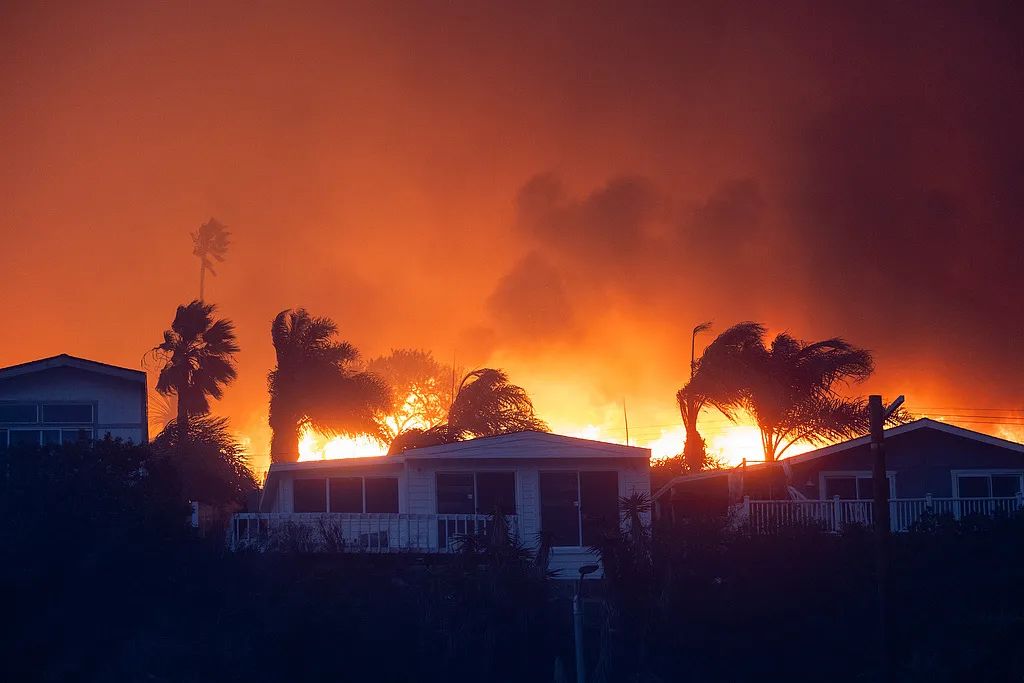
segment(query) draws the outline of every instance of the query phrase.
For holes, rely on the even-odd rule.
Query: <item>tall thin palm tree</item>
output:
[[[508,374],[499,369],[481,368],[466,374],[459,385],[445,422],[427,430],[411,429],[399,435],[392,442],[389,453],[397,453],[408,449],[474,438],[528,430],[547,431],[549,426],[536,415],[532,401],[525,389],[510,382]]]
[[[237,343],[233,323],[227,318],[215,319],[216,306],[196,300],[188,304],[179,306],[170,328],[164,331],[164,341],[153,349],[163,360],[156,387],[157,391],[166,396],[175,396],[177,400],[177,413],[176,424],[181,432],[179,443],[187,441],[189,416],[207,414],[210,410],[210,398],[221,399],[224,388],[237,377],[234,356],[240,350]]]
[[[213,260],[223,262],[230,242],[229,238],[230,233],[222,223],[211,217],[208,222],[200,226],[197,232],[191,233],[193,244],[193,254],[200,258],[200,277],[199,300],[204,300],[205,275],[207,271],[216,277],[216,272],[213,267]]]
[[[272,430],[271,461],[294,461],[297,457],[298,430],[306,420],[319,431],[380,436],[375,416],[391,405],[389,388],[381,379],[372,373],[359,371],[355,365],[359,357],[358,350],[348,342],[337,340],[337,326],[330,318],[311,316],[304,308],[281,311],[272,323],[271,333],[278,363],[268,376],[270,399],[269,422]]]

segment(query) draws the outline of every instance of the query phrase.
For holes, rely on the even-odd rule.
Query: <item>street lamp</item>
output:
[[[576,683],[586,683],[585,666],[583,642],[583,631],[582,584],[585,576],[598,571],[599,565],[582,565],[578,570],[580,575],[573,600],[573,614],[576,674]]]

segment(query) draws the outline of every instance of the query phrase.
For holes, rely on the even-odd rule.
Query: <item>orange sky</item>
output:
[[[196,295],[198,274],[187,233],[213,215],[235,233],[228,260],[208,284],[208,298],[239,324],[240,378],[217,408],[260,450],[265,447],[266,374],[273,362],[268,323],[280,309],[300,305],[331,317],[367,356],[396,347],[423,347],[465,365],[498,364],[534,394],[539,411],[557,427],[617,429],[625,396],[635,434],[655,438],[678,421],[672,396],[687,374],[689,328],[697,322],[755,319],[805,338],[839,335],[877,351],[878,373],[863,391],[907,394],[909,408],[1024,408],[1022,232],[1024,213],[1024,66],[1018,40],[1022,24],[1010,5],[952,9],[916,2],[874,11],[797,2],[769,8],[758,3],[543,6],[304,3],[78,3],[58,9],[14,1],[0,7],[0,150],[0,228],[5,238],[0,292],[7,312],[0,364],[65,352],[136,368],[180,304]]]

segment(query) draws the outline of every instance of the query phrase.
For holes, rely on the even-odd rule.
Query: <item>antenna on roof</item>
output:
[[[628,417],[626,409],[626,402],[624,396],[622,400],[623,408],[623,412],[625,428],[625,435],[626,445],[629,446],[629,436]]]

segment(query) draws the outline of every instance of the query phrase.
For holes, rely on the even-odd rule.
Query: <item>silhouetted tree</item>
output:
[[[453,367],[437,362],[429,351],[409,349],[394,349],[387,355],[373,359],[367,365],[367,370],[382,378],[390,386],[392,402],[384,413],[378,415],[378,426],[383,437],[390,443],[401,433],[413,427],[429,429],[443,422],[451,405],[454,376]]]
[[[220,399],[225,386],[237,377],[233,355],[239,351],[232,322],[226,318],[214,319],[216,307],[197,300],[178,307],[171,327],[164,332],[164,341],[153,350],[163,360],[156,387],[157,392],[166,395],[174,395],[177,400],[177,422],[181,443],[187,439],[188,417],[194,415],[204,415],[210,411],[209,398]]]
[[[391,444],[390,453],[396,453],[409,449],[473,438],[527,430],[548,431],[548,425],[536,415],[532,402],[524,388],[512,384],[504,371],[490,368],[481,368],[468,373],[461,381],[445,422],[427,430],[411,429],[399,435]]]
[[[776,461],[794,442],[805,441],[819,445],[867,432],[867,412],[863,398],[846,398],[836,392],[837,385],[863,381],[873,372],[873,360],[869,351],[855,347],[839,337],[808,343],[782,332],[766,345],[764,326],[754,323],[741,323],[725,332],[709,346],[701,360],[691,386],[708,402],[734,421],[741,411],[752,416],[760,430],[765,461]],[[709,354],[717,344],[721,353]]]
[[[155,456],[168,458],[172,470],[176,472],[179,479],[183,496],[189,500],[213,504],[244,503],[249,492],[257,488],[257,483],[248,465],[244,449],[230,431],[228,420],[222,417],[192,417],[188,422],[188,436],[184,443],[180,443],[180,431],[174,420],[152,441],[152,450]]]
[[[759,344],[765,328],[757,323],[745,322],[733,326],[719,335],[691,365],[691,379],[675,396],[686,430],[686,442],[684,447],[683,462],[689,471],[699,471],[707,465],[706,443],[698,431],[698,418],[703,408],[709,404],[717,407],[733,405],[739,398],[744,379],[743,373],[739,371],[743,352],[748,346]]]
[[[381,439],[375,417],[392,404],[387,384],[373,373],[359,371],[355,366],[359,353],[349,342],[336,340],[337,326],[329,317],[312,317],[304,308],[281,311],[273,321],[271,331],[277,362],[276,367],[268,375],[270,402],[269,424],[272,430],[271,455],[273,461],[294,461],[297,457],[298,428],[306,420],[318,431],[370,435]]]
[[[199,298],[201,302],[204,298],[205,275],[207,271],[216,277],[216,272],[213,268],[212,261],[223,262],[230,242],[229,238],[230,233],[223,224],[211,217],[209,221],[201,226],[197,232],[191,233],[193,244],[193,254],[199,258],[201,264]]]

